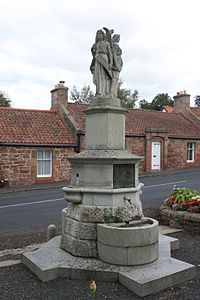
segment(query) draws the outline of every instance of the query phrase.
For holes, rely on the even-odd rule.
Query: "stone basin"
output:
[[[140,265],[150,263],[158,259],[159,254],[158,247],[158,221],[150,218],[144,218],[140,221],[137,220],[130,222],[127,227],[124,223],[119,223],[97,224],[97,233],[98,255],[102,261],[118,265]]]
[[[124,228],[141,227],[149,226],[149,224],[153,224],[153,221],[149,219],[145,220],[142,220],[138,221],[138,220],[135,222],[125,222],[125,224],[119,225],[117,225],[117,227]]]

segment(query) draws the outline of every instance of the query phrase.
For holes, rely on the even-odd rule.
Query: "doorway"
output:
[[[152,170],[160,170],[160,153],[161,143],[159,142],[152,142],[152,161],[151,159],[152,163]]]

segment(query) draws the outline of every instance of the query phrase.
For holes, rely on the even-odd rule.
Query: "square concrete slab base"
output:
[[[162,235],[159,235],[159,259],[152,263],[135,267],[133,266],[127,267],[108,264],[96,259],[92,259],[75,257],[60,248],[61,236],[56,236],[36,251],[23,253],[22,261],[41,281],[45,282],[60,277],[71,279],[84,280],[92,280],[119,282],[139,296],[145,296],[194,278],[195,276],[195,267],[192,265],[170,257],[171,251],[179,248],[179,242],[177,239]]]

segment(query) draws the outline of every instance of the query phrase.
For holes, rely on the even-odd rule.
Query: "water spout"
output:
[[[126,201],[130,204],[132,204],[132,200],[131,199],[126,197],[125,195],[124,197],[124,201]]]

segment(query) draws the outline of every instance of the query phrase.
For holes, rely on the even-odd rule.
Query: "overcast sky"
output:
[[[11,98],[13,107],[23,108],[50,109],[50,91],[59,80],[64,80],[69,89],[75,85],[80,89],[85,84],[89,85],[94,89],[89,68],[92,58],[90,49],[94,42],[96,30],[105,27],[112,28],[121,35],[120,47],[122,48],[124,65],[121,74],[125,87],[139,91],[139,98],[151,101],[157,93],[167,93],[172,97],[179,91],[186,90],[191,96],[191,104],[193,104],[194,96],[200,94],[200,27],[199,22],[200,0],[103,0],[99,1],[89,0],[0,0],[0,89],[8,94]]]

